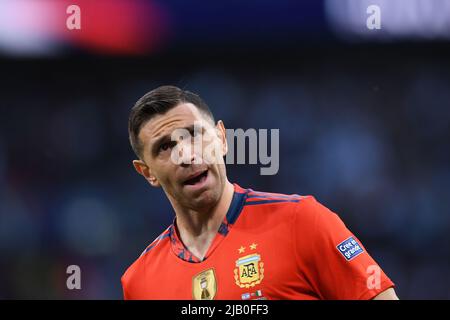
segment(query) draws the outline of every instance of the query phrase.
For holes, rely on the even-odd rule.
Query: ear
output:
[[[160,184],[156,177],[152,174],[151,170],[145,162],[141,160],[133,160],[133,165],[136,171],[141,175],[154,187],[160,187]]]
[[[228,151],[228,147],[226,135],[226,130],[224,126],[224,124],[222,120],[220,120],[217,122],[216,129],[218,130],[219,138],[221,139],[222,143],[222,151],[224,156],[226,155]]]

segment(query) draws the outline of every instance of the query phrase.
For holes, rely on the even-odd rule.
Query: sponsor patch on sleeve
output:
[[[360,254],[364,252],[364,251],[361,246],[354,238],[355,237],[349,237],[349,238],[345,240],[338,245],[337,246],[338,251],[345,257],[348,262]]]

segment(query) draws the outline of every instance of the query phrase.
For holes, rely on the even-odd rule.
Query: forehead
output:
[[[168,134],[170,135],[173,130],[193,125],[197,121],[201,121],[203,125],[210,122],[197,107],[190,103],[182,103],[166,112],[167,113],[157,115],[145,123],[139,134],[139,138],[143,143],[145,148],[154,141],[160,137]]]

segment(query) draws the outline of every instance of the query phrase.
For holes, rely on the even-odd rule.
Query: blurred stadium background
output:
[[[179,0],[125,1],[119,0],[99,1],[1,0],[0,5],[0,299],[122,299],[120,276],[150,242],[173,220],[172,210],[162,191],[151,188],[131,167],[133,156],[127,137],[127,117],[133,103],[147,91],[163,84],[174,84],[199,93],[228,128],[280,128],[280,170],[276,176],[259,176],[259,165],[229,165],[228,170],[230,180],[257,190],[314,195],[318,200],[340,215],[396,284],[400,299],[450,299],[450,0],[314,0],[183,1]],[[66,267],[72,264],[80,265],[82,274],[82,289],[70,291],[66,288]],[[81,30],[66,30],[66,6],[77,3],[81,9]],[[381,30],[368,30],[366,7],[377,4],[381,10]]]

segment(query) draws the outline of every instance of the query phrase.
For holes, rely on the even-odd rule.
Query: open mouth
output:
[[[204,181],[206,178],[208,174],[208,170],[206,170],[189,179],[184,182],[184,185],[195,185]]]

